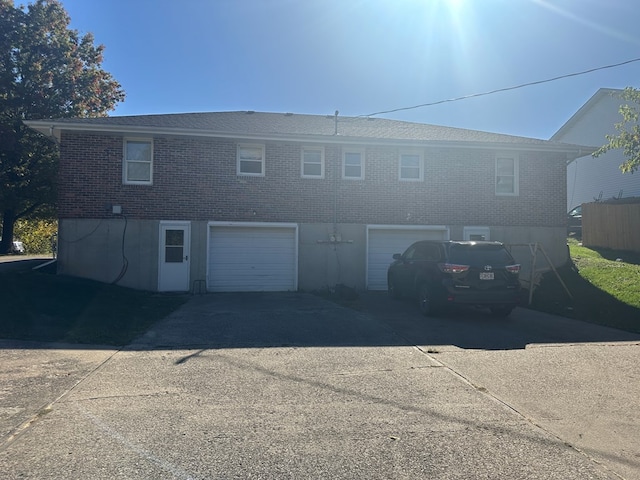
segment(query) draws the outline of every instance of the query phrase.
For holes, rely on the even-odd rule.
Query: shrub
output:
[[[53,253],[52,248],[52,242],[57,234],[57,220],[40,220],[18,220],[15,225],[14,230],[14,238],[23,242],[27,254],[49,254]]]

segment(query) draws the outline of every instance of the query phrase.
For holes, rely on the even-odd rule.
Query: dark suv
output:
[[[389,266],[387,279],[389,295],[393,298],[405,296],[416,298],[421,312],[425,315],[431,315],[450,305],[487,306],[495,316],[508,316],[519,301],[521,288],[518,277],[520,268],[504,245],[498,242],[470,241],[420,241],[413,244],[402,254],[393,254],[394,262]]]

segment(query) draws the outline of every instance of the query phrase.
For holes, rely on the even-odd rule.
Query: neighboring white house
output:
[[[607,200],[612,198],[640,196],[640,172],[623,174],[618,167],[625,161],[621,150],[613,150],[597,158],[591,156],[581,157],[569,163],[567,167],[567,211],[578,205],[599,200]],[[619,97],[622,90],[601,88],[550,138],[554,141],[599,147],[608,142],[605,136],[617,133],[614,125],[623,119],[619,112],[620,106],[628,102]]]

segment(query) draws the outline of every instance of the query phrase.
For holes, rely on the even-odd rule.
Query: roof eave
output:
[[[53,120],[30,120],[23,122],[29,127],[37,131],[59,143],[63,131],[74,132],[85,132],[132,136],[182,136],[206,138],[220,138],[249,141],[303,142],[312,144],[319,143],[325,144],[329,143],[345,145],[379,145],[412,148],[429,147],[433,148],[444,147],[452,147],[470,149],[484,149],[516,151],[538,151],[564,153],[572,160],[593,153],[596,148],[590,147],[557,143],[497,142],[386,138],[356,137],[336,135],[300,134],[274,134],[270,133],[258,134],[204,130],[198,130],[183,128],[166,128],[143,126],[106,125],[66,122],[57,122]]]
[[[582,119],[603,97],[622,93],[622,90],[609,88],[600,88],[597,92],[590,97],[550,138],[551,141],[556,141],[560,138]]]

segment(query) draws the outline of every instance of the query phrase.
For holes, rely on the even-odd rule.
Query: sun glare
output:
[[[611,37],[637,44],[639,43],[637,39],[621,33],[611,28],[606,27],[597,22],[591,21],[584,17],[553,4],[547,0],[531,0],[536,4],[566,18],[600,32]]]
[[[463,7],[465,0],[444,0],[444,3],[448,4],[449,7],[453,14],[454,13],[458,13]]]

